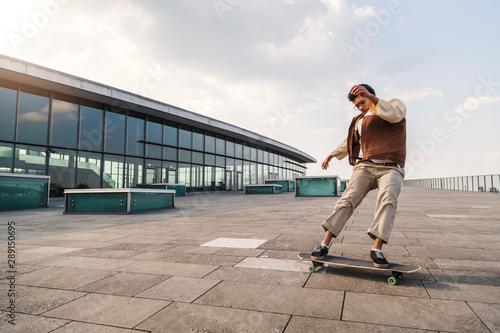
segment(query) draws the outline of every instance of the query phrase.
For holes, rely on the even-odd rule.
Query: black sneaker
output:
[[[318,260],[323,260],[326,255],[328,254],[329,248],[328,246],[320,244],[316,246],[311,254],[311,259]]]
[[[373,263],[374,267],[381,268],[387,268],[389,265],[388,261],[386,259],[383,254],[381,250],[374,250],[372,249],[370,253],[371,258],[373,261]]]

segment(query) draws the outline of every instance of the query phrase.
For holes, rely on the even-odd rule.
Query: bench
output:
[[[168,208],[174,208],[175,191],[162,189],[142,189],[136,188],[100,189],[67,189],[64,191],[65,199],[65,213],[135,213]]]
[[[271,184],[259,184],[255,185],[245,185],[245,194],[275,194],[282,193],[282,187],[281,185]]]
[[[154,183],[150,184],[138,184],[137,187],[138,188],[161,189],[164,189],[175,190],[175,195],[176,197],[185,196],[186,194],[186,185],[184,184],[163,183],[162,183]]]

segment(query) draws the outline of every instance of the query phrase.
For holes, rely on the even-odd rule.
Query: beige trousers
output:
[[[369,191],[378,188],[378,194],[373,221],[367,232],[372,239],[379,238],[385,243],[388,242],[393,227],[397,206],[397,199],[399,195],[404,175],[404,170],[396,166],[388,166],[378,165],[368,162],[360,162],[353,168],[353,173],[345,190],[342,196],[337,202],[335,207],[332,213],[322,224],[325,230],[329,230],[335,238],[339,235],[356,207],[360,204]]]

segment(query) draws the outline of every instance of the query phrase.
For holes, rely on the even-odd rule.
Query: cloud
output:
[[[482,96],[480,97],[471,97],[467,98],[464,102],[455,108],[455,113],[460,114],[466,113],[472,111],[474,111],[482,107],[499,102],[500,101],[500,97],[498,96]]]
[[[78,105],[64,101],[58,100],[53,100],[52,105],[52,112],[54,115],[54,117],[56,117],[60,120],[77,120],[77,115]]]
[[[442,97],[442,91],[428,86],[426,86],[422,83],[413,84],[409,83],[405,85],[398,85],[392,84],[384,86],[383,91],[392,98],[397,98],[406,101],[418,99],[424,99],[430,97]]]
[[[354,9],[353,14],[354,14],[354,18],[362,18],[371,17],[375,16],[376,12],[376,10],[374,6],[368,6],[364,7],[361,7]]]

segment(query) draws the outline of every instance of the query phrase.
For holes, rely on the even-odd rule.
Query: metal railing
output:
[[[412,179],[403,181],[404,186],[420,187],[466,191],[490,192],[499,193],[500,189],[500,174],[493,175],[466,176],[458,177],[433,178],[425,179]]]

